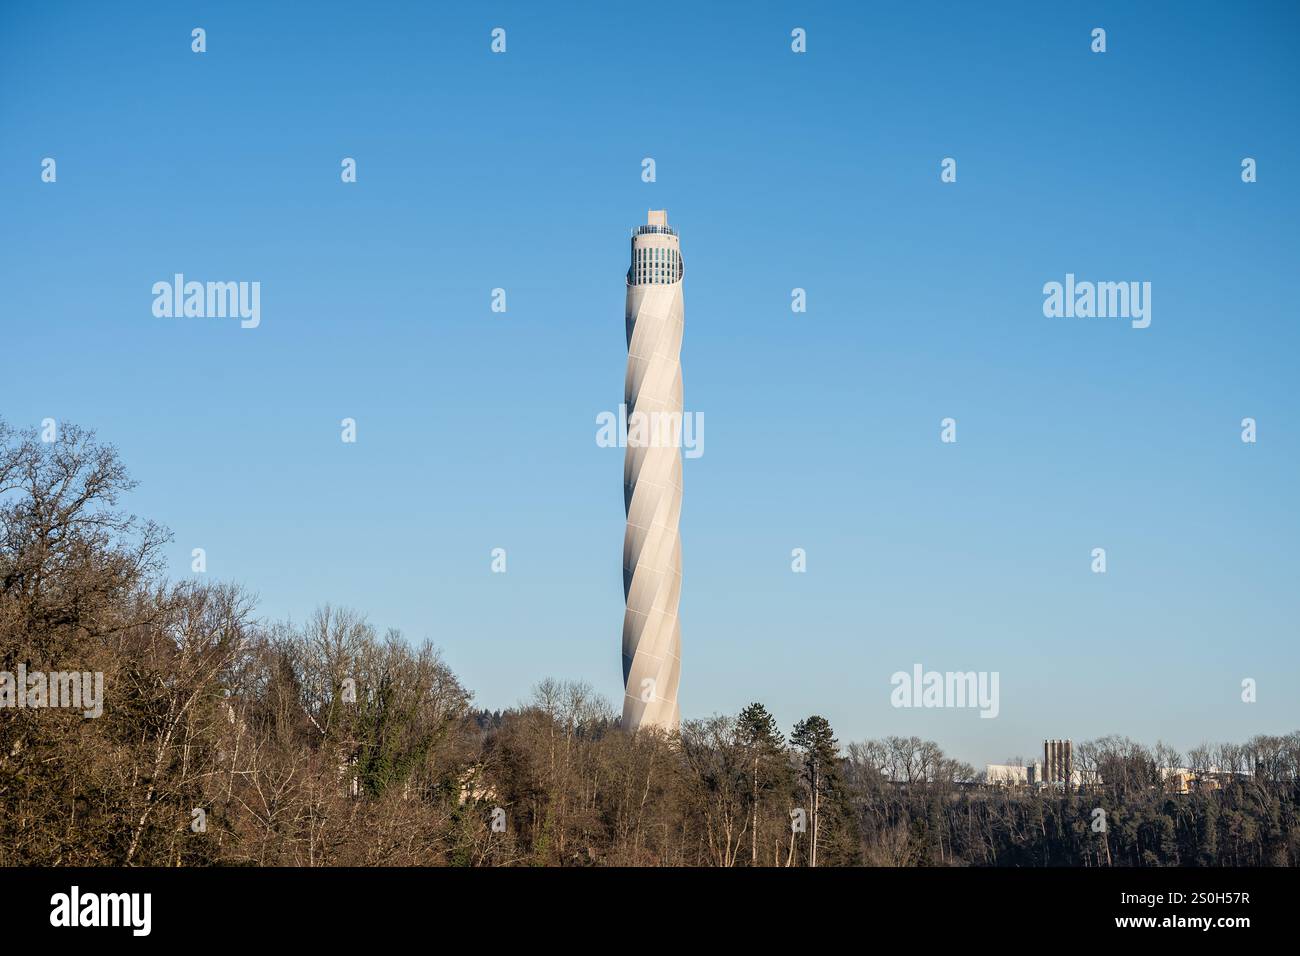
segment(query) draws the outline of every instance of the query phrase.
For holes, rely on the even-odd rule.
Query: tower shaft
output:
[[[623,554],[623,576],[626,605],[622,640],[625,693],[622,725],[630,730],[651,726],[674,731],[679,726],[678,690],[681,648],[678,612],[682,577],[679,523],[682,500],[683,385],[680,358],[684,321],[682,286],[683,267],[677,234],[668,227],[665,211],[650,211],[647,224],[633,230],[632,257],[627,279],[626,322],[628,353],[625,393],[628,433],[624,470],[626,527]]]

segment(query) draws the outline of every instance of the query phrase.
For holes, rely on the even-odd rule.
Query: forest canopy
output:
[[[582,683],[543,679],[527,701],[505,711],[483,712],[430,643],[414,644],[395,631],[379,634],[359,612],[323,603],[303,624],[263,623],[249,594],[237,587],[198,579],[172,583],[162,573],[167,530],[119,509],[133,484],[115,449],[76,425],[63,425],[56,442],[0,424],[0,673],[102,675],[102,712],[0,701],[0,865],[151,865],[1202,866],[1293,866],[1300,862],[1300,733],[1197,748],[1185,756],[1118,737],[1080,743],[1075,756],[1103,782],[1081,790],[984,787],[972,767],[947,757],[935,742],[898,737],[842,744],[825,718],[812,714],[786,730],[757,702],[732,715],[685,721],[679,733],[623,732],[612,706]],[[1160,768],[1184,765],[1230,772],[1222,787],[1178,793]]]

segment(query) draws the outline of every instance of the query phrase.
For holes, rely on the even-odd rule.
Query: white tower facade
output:
[[[667,223],[666,211],[649,211],[646,225],[633,229],[625,314],[628,351],[625,396],[628,431],[624,473],[626,525],[623,555],[623,576],[626,605],[622,642],[625,691],[622,726],[630,731],[647,726],[673,731],[679,727],[680,629],[678,614],[682,575],[679,523],[682,500],[682,447],[683,382],[680,358],[684,324],[682,280],[684,270],[678,235]]]

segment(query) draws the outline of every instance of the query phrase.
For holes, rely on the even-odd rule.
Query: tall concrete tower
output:
[[[679,520],[682,501],[682,448],[683,380],[680,359],[684,322],[682,285],[683,267],[678,236],[668,225],[666,211],[649,211],[646,225],[634,227],[631,243],[631,265],[627,274],[626,327],[628,350],[625,396],[628,431],[624,473],[626,525],[623,555],[623,576],[626,604],[622,642],[625,691],[622,726],[630,731],[646,726],[675,731],[679,726],[680,628],[678,613],[682,574]],[[671,425],[675,421],[676,440],[671,440]]]

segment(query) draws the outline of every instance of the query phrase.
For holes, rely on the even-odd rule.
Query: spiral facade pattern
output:
[[[645,726],[675,731],[679,724],[678,690],[681,658],[679,608],[682,574],[679,523],[682,500],[682,448],[672,434],[672,422],[680,438],[683,407],[683,384],[680,356],[684,323],[682,284],[683,267],[677,234],[668,227],[665,211],[650,211],[647,224],[633,230],[631,266],[627,275],[626,326],[628,349],[625,401],[628,429],[624,473],[626,525],[623,558],[623,578],[626,603],[622,647],[625,692],[622,726],[632,731]]]

